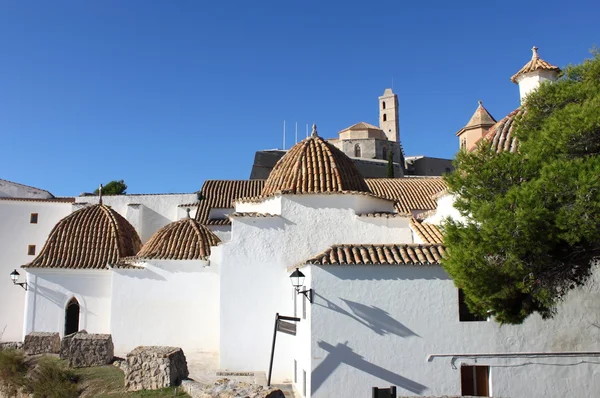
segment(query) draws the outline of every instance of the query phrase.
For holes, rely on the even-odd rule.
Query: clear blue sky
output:
[[[422,154],[435,157],[452,157],[459,145],[454,133],[467,122],[480,99],[497,120],[518,106],[518,89],[508,78],[530,59],[530,47],[538,45],[541,57],[559,66],[583,61],[592,45],[600,43],[600,2],[579,0],[534,2],[512,1],[166,1],[7,1],[0,1],[0,178],[48,189],[56,195],[76,195],[113,179],[125,179],[130,193],[187,192],[198,190],[205,179],[248,179],[255,150],[282,147],[282,121],[288,124],[288,144],[293,137],[294,122],[299,122],[302,137],[306,123],[317,123],[321,137],[334,137],[339,130],[361,120],[377,124],[378,114],[377,97],[394,82],[394,91],[399,95],[401,139],[407,155]]]

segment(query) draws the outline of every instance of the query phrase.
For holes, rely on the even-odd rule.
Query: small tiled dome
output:
[[[299,194],[349,192],[350,191],[371,193],[364,179],[356,169],[351,159],[338,149],[318,136],[315,125],[310,137],[293,146],[277,163],[270,174],[260,195],[264,197],[278,193]]]
[[[187,260],[206,259],[210,256],[211,246],[215,246],[221,241],[214,233],[194,219],[187,217],[175,222],[173,222],[158,230],[143,246],[135,258],[140,259],[173,260]]]
[[[72,213],[58,222],[51,232],[46,243],[38,256],[30,263],[23,267],[30,268],[59,268],[82,269],[106,269],[108,264],[116,264],[121,258],[134,255],[141,248],[141,240],[133,227],[124,217],[105,205],[99,204],[86,207]]]
[[[560,72],[560,68],[551,64],[544,60],[540,58],[538,52],[537,53],[538,48],[534,46],[532,49],[532,57],[530,61],[526,64],[515,74],[511,78],[512,83],[518,83],[518,80],[520,77],[529,73],[541,70],[550,71],[558,73]]]
[[[513,111],[493,125],[481,139],[482,140],[487,140],[490,144],[490,150],[497,152],[516,152],[519,143],[514,135],[514,122],[516,118],[520,116],[526,111],[521,107]],[[474,146],[471,151],[475,150],[477,146]]]

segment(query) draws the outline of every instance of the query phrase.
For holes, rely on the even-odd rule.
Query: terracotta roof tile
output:
[[[273,217],[277,217],[277,215],[268,213],[250,212],[236,212],[229,214],[229,217],[237,217],[241,218],[248,217],[258,218]]]
[[[560,68],[549,63],[540,58],[537,52],[537,47],[534,46],[532,49],[532,57],[530,61],[526,64],[515,74],[511,78],[512,83],[516,83],[519,76],[532,72],[539,70],[548,70],[553,71],[560,72]]]
[[[307,264],[318,265],[439,265],[445,252],[444,247],[438,244],[421,245],[413,244],[382,244],[354,245],[346,244],[344,245],[334,245],[318,255],[301,263],[301,265]]]
[[[292,147],[277,163],[270,174],[261,193],[261,197],[268,197],[278,193],[291,194],[359,192],[371,192],[364,179],[356,169],[352,160],[337,148],[317,135],[316,126],[313,126],[313,132],[311,136]]]
[[[30,263],[24,266],[30,268],[58,268],[81,269],[106,269],[108,264],[116,264],[121,258],[134,255],[141,248],[141,240],[132,225],[118,213],[105,205],[94,205],[85,207],[69,215],[58,222],[51,232],[40,254]]]
[[[430,244],[443,244],[443,236],[441,232],[436,225],[425,223],[413,218],[410,221],[410,226],[425,243]]]
[[[368,129],[377,130],[381,130],[380,128],[371,124],[364,122],[359,122],[355,124],[342,130],[342,131],[353,130],[363,130]]]
[[[441,177],[406,177],[404,178],[386,178],[366,179],[367,184],[373,193],[381,197],[395,201],[398,213],[403,214],[410,214],[414,210],[431,210],[437,208],[437,202],[431,197],[435,194],[447,188],[446,184]]]
[[[206,180],[203,185],[200,193],[202,199],[198,202],[199,206],[196,215],[196,220],[202,224],[209,225],[209,215],[211,209],[220,208],[233,208],[233,199],[244,197],[259,196],[265,184],[265,180]],[[226,224],[210,224],[213,225],[225,225],[230,224],[229,219],[223,218]]]
[[[515,152],[518,147],[518,142],[514,134],[514,122],[516,118],[525,113],[524,108],[520,107],[515,110],[492,126],[484,136],[479,140],[487,140],[490,144],[490,149],[498,153],[503,152]],[[474,145],[470,150],[471,151],[475,150],[478,146]]]
[[[187,260],[206,259],[210,256],[211,246],[216,246],[220,241],[218,237],[207,228],[194,219],[190,218],[184,218],[180,220],[173,222],[158,230],[143,246],[139,253],[134,257],[138,260],[146,259],[167,260]]]

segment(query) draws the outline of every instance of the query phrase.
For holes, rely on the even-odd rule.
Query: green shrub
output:
[[[78,397],[77,378],[71,369],[67,367],[65,363],[55,358],[49,357],[42,357],[39,361],[36,367],[31,371],[28,383],[29,390],[33,393],[33,398],[74,398]]]
[[[23,352],[10,349],[8,350],[0,350],[0,386],[3,391],[10,396],[11,395],[15,395],[20,388],[24,386],[26,373],[28,369]]]

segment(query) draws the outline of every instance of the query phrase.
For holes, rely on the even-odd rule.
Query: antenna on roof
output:
[[[394,89],[394,78],[392,75],[392,92]]]
[[[103,202],[102,201],[102,190],[103,186],[101,183],[99,186],[99,203],[101,206]]]
[[[283,124],[283,150],[285,150],[286,144],[286,123],[284,119]]]
[[[308,129],[308,122],[306,125],[306,138],[310,137],[309,136]]]
[[[298,122],[296,122],[295,125],[295,143],[299,142],[298,141]]]
[[[191,218],[190,215],[190,208],[186,208],[187,217],[188,219]]]

